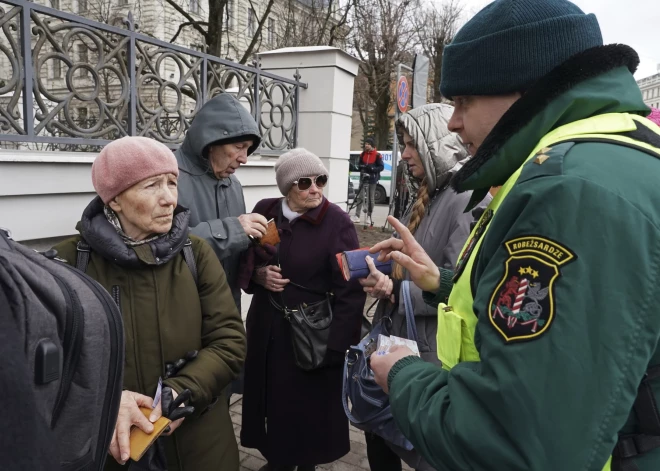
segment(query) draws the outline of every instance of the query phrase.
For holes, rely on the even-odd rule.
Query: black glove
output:
[[[188,389],[183,390],[174,400],[172,389],[167,386],[163,386],[161,393],[161,408],[163,416],[173,421],[192,415],[195,409],[193,406],[178,407],[184,402],[190,400],[191,396],[191,391]]]
[[[198,355],[198,350],[194,350],[187,353],[185,357],[178,360],[173,363],[166,363],[165,368],[166,371],[164,379],[168,379],[169,378],[176,375],[187,363],[194,360]]]

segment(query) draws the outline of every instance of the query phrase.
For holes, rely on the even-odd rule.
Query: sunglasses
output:
[[[328,175],[320,175],[313,178],[306,177],[300,178],[292,183],[297,186],[300,191],[304,191],[309,189],[312,185],[313,182],[316,186],[316,187],[320,189],[324,188],[328,181]]]

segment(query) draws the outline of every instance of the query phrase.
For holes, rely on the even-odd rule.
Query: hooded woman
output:
[[[245,333],[224,272],[214,252],[205,241],[189,234],[189,210],[177,205],[177,188],[179,171],[175,157],[164,144],[144,137],[125,137],[106,145],[92,166],[92,182],[98,195],[85,209],[78,227],[80,235],[61,243],[55,247],[60,257],[84,271],[110,293],[121,311],[125,334],[125,362],[121,403],[105,469],[189,471],[238,470],[238,451],[226,400],[222,399],[223,391],[238,374],[245,356]],[[129,461],[130,444],[128,439],[131,427],[136,426],[149,434],[161,413],[173,421],[164,437],[158,439],[138,463]],[[150,418],[144,416],[138,407],[153,407]],[[161,392],[159,403],[151,400]]]
[[[471,191],[458,194],[448,186],[452,176],[460,167],[460,162],[467,158],[467,153],[457,135],[449,131],[447,125],[454,108],[443,104],[428,104],[404,114],[395,123],[398,136],[402,146],[401,159],[406,162],[409,179],[417,189],[416,198],[404,214],[402,221],[441,270],[448,296],[451,286],[451,277],[460,252],[469,235],[476,214],[480,214],[490,198],[481,203],[473,212],[464,213],[471,196]],[[401,281],[410,278],[401,266],[395,265],[391,278],[372,268],[370,276],[360,281],[365,291],[375,298],[380,299],[374,317],[374,323],[386,317],[392,319],[391,336],[407,337],[404,305],[401,301]],[[421,357],[425,360],[439,364],[436,352],[437,310],[424,303],[421,289],[411,284],[410,289],[418,335],[418,345]],[[384,439],[375,434],[367,433],[366,438],[369,461],[372,471],[402,470],[401,461]],[[397,449],[396,452],[417,469],[433,469],[415,453]]]

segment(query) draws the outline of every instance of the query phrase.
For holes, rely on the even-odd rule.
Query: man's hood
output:
[[[448,124],[453,112],[453,107],[445,104],[428,104],[412,110],[402,115],[396,122],[396,128],[401,143],[403,143],[403,131],[407,132],[411,137],[423,164],[429,188],[433,190],[444,186],[453,172],[457,171],[459,162],[464,161],[468,155],[458,136],[448,130]]]
[[[452,180],[452,185],[456,191],[474,190],[472,201],[479,201],[491,187],[502,185],[520,167],[542,138],[554,129],[576,121],[607,113],[631,113],[645,116],[649,113],[633,75],[639,63],[638,55],[632,48],[622,45],[611,45],[592,48],[574,56],[553,70],[534,85],[506,112],[486,138],[474,157],[468,161]]]
[[[248,151],[248,155],[252,154],[259,146],[261,141],[261,134],[258,126],[251,114],[238,100],[228,93],[222,93],[207,102],[196,115],[177,154],[180,168],[189,173],[198,173],[200,169],[204,171],[208,170],[209,166],[207,161],[204,157],[204,149],[211,144],[219,141],[236,139],[242,137],[251,138],[255,141]]]

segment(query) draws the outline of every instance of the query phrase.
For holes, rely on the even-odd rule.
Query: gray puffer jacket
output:
[[[395,124],[401,143],[404,130],[411,136],[423,164],[429,187],[435,189],[431,194],[430,204],[414,235],[416,239],[438,267],[454,270],[460,252],[470,233],[474,217],[472,212],[465,213],[472,192],[457,193],[448,186],[450,178],[461,166],[461,162],[467,158],[467,153],[456,134],[449,132],[447,125],[454,108],[443,104],[428,104],[402,115]],[[437,328],[437,310],[424,302],[421,289],[410,282],[410,290],[418,336],[418,345],[421,357],[426,361],[438,364],[436,340]],[[396,283],[399,287],[394,307],[388,300],[380,300],[374,318],[374,323],[386,315],[392,318],[391,335],[407,337],[405,310],[402,300],[401,283]],[[414,450],[410,451],[388,444],[408,465],[419,471],[430,471],[434,469]],[[407,226],[411,216],[413,200],[401,220]],[[490,195],[473,211],[480,211],[491,199]],[[405,280],[410,278],[405,271]],[[411,180],[415,180],[414,176],[408,175]]]
[[[449,132],[447,125],[453,111],[452,106],[441,104],[428,104],[402,115],[396,123],[397,131],[401,136],[404,130],[410,135],[414,142],[423,164],[429,188],[434,188],[426,214],[415,232],[415,238],[438,266],[453,271],[461,250],[469,235],[474,217],[471,212],[464,213],[471,196],[471,191],[458,194],[447,186],[451,177],[461,166],[460,162],[467,158],[467,153],[456,134]],[[421,290],[412,283],[410,287],[418,334],[418,344],[422,358],[427,361],[439,364],[436,352],[437,310],[424,303]],[[380,301],[373,320],[378,320],[395,309],[392,318],[392,335],[405,337],[408,333],[405,324],[405,311],[402,299],[401,288],[395,297],[398,304],[395,308],[386,300]],[[412,203],[401,220],[405,225],[410,221]],[[490,196],[479,205],[487,205]],[[405,278],[410,279],[406,272]]]
[[[182,145],[175,153],[180,171],[178,183],[178,203],[190,210],[190,227],[191,233],[206,240],[211,246],[223,265],[236,305],[240,308],[240,289],[237,285],[238,267],[241,254],[249,246],[249,240],[238,219],[246,210],[242,187],[238,179],[233,175],[228,178],[218,178],[214,175],[204,151],[212,143],[244,137],[254,139],[254,144],[249,150],[248,155],[257,149],[261,140],[259,128],[249,112],[240,102],[231,95],[223,93],[208,101],[197,114]]]

